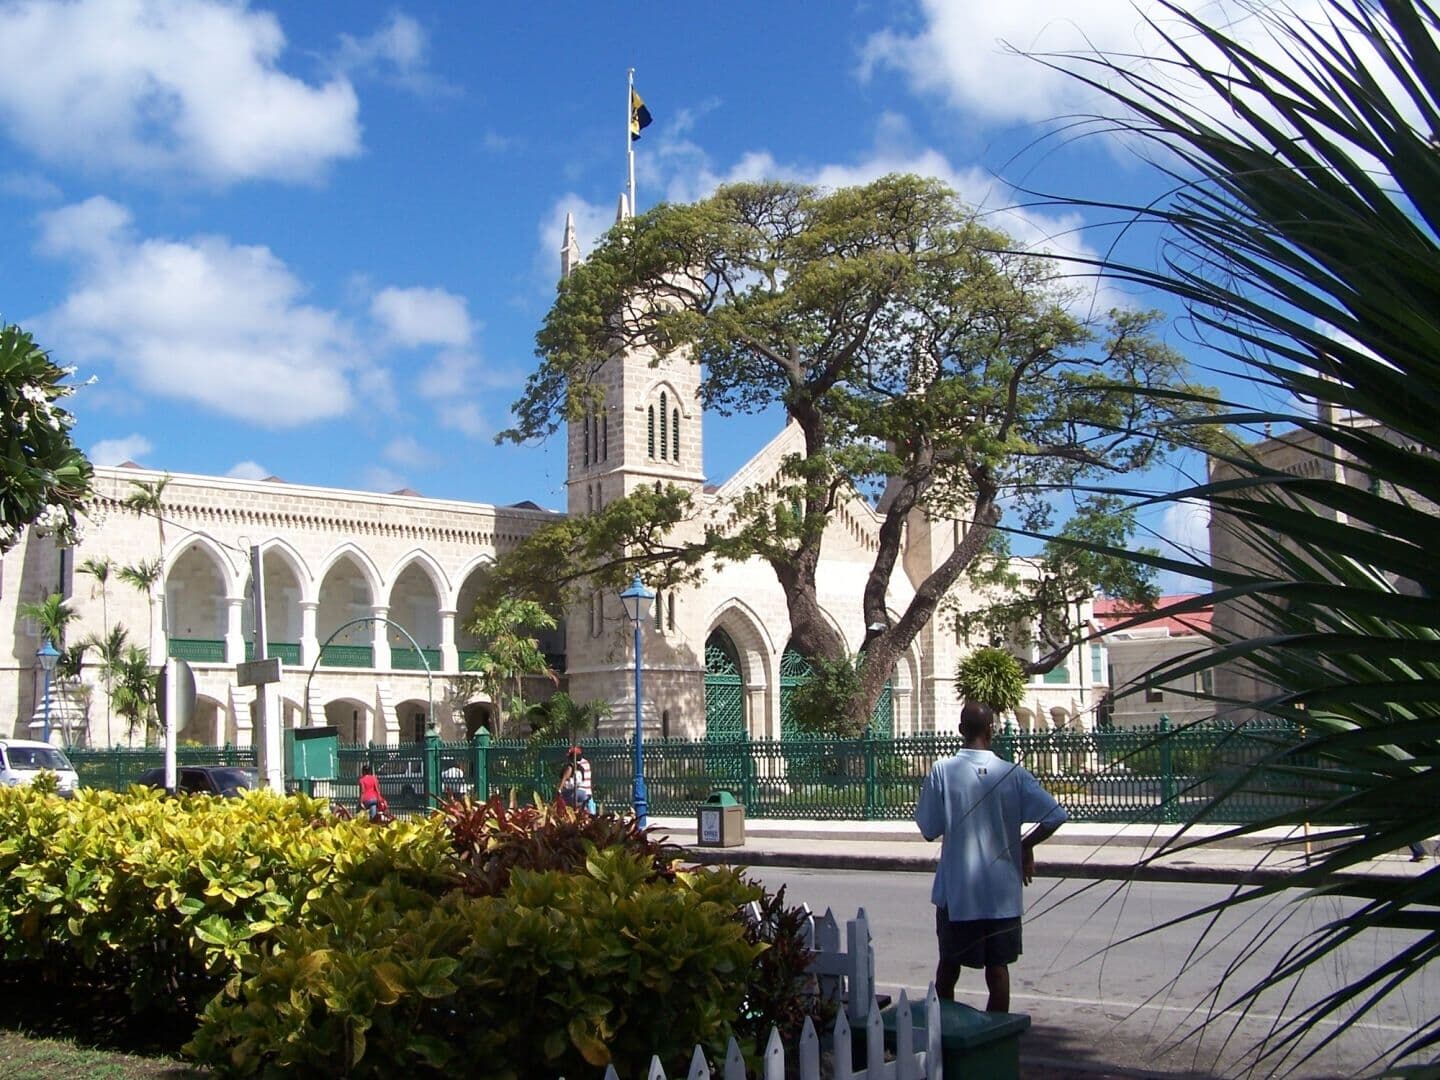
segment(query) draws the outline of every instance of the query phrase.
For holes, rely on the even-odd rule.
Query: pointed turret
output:
[[[619,197],[617,209],[616,223],[618,224],[630,219],[632,215],[626,194],[622,192]]]
[[[581,256],[576,237],[572,213],[567,212],[565,221],[564,234],[564,241],[561,251],[561,260],[562,280],[568,278],[581,261]]]

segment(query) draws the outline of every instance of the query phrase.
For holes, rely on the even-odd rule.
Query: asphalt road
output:
[[[1135,1076],[1189,1078],[1222,1076],[1353,1077],[1378,1075],[1387,1050],[1440,1008],[1440,972],[1421,973],[1369,1015],[1303,1062],[1300,1055],[1263,1057],[1257,1047],[1277,1024],[1359,972],[1395,954],[1407,938],[1395,932],[1355,941],[1339,956],[1305,974],[1289,1001],[1277,992],[1261,998],[1246,1014],[1227,1008],[1232,998],[1317,926],[1344,915],[1347,902],[1330,899],[1300,900],[1298,892],[1207,925],[1199,922],[1133,937],[1227,895],[1227,886],[1152,882],[1128,884],[1038,878],[1028,890],[1024,956],[1012,969],[1012,1009],[1032,1015],[1032,1029],[1022,1038],[1022,1076]],[[752,873],[772,888],[787,885],[787,899],[821,911],[830,906],[841,923],[863,906],[871,923],[878,986],[922,991],[933,976],[935,949],[929,875],[916,873],[808,870],[762,867]],[[983,1009],[983,980],[978,971],[963,975],[956,998]],[[1308,1030],[1304,1045],[1311,1048],[1337,1029],[1332,1021]]]

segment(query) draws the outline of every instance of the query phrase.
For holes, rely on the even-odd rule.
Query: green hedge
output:
[[[70,980],[76,989],[127,989],[135,1012],[162,1008],[198,1026],[187,1049],[199,1062],[231,1076],[305,1069],[322,1075],[442,1074],[510,1076],[579,1075],[613,1062],[626,1073],[642,1071],[655,1051],[681,1067],[696,1042],[720,1049],[757,989],[781,978],[766,966],[771,950],[739,916],[740,907],[764,893],[731,869],[677,869],[667,849],[626,823],[546,806],[520,811],[455,803],[446,813],[382,826],[332,817],[322,801],[255,791],[240,799],[174,798],[143,788],[124,794],[89,790],[68,801],[38,789],[0,788],[0,978]]]

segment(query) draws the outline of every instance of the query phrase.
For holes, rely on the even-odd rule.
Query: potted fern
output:
[[[963,702],[973,702],[988,705],[997,718],[1013,711],[1023,703],[1027,684],[1024,672],[1018,660],[1010,652],[998,647],[988,646],[977,649],[960,661],[957,670],[956,693]]]

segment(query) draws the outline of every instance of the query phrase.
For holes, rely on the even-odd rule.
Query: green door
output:
[[[812,671],[808,662],[803,656],[788,646],[782,656],[780,671],[781,705],[781,739],[797,738],[800,734],[793,715],[792,698],[796,687],[808,681],[812,676]]]
[[[746,737],[746,723],[744,707],[744,685],[734,646],[726,633],[717,630],[711,634],[706,644],[706,666],[705,685],[706,707],[706,738],[710,741],[734,741]]]

